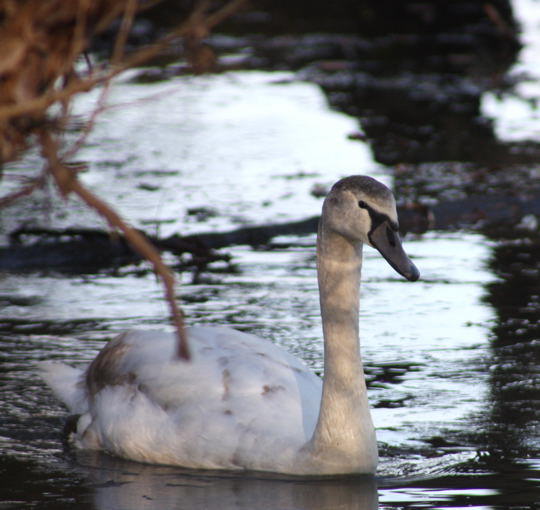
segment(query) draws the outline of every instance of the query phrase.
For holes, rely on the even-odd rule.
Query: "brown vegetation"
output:
[[[149,261],[163,282],[173,321],[177,328],[179,339],[179,356],[189,359],[189,351],[184,331],[182,314],[175,300],[173,274],[163,262],[157,250],[137,231],[128,225],[109,205],[83,186],[76,175],[82,166],[69,164],[92,128],[96,117],[103,109],[107,91],[112,79],[125,70],[141,64],[158,55],[180,37],[184,39],[185,54],[195,71],[200,72],[212,61],[201,41],[214,26],[242,7],[246,0],[231,0],[212,10],[209,1],[198,2],[181,25],[151,45],[127,54],[126,41],[137,13],[156,4],[161,0],[0,0],[0,156],[0,166],[18,158],[30,147],[39,147],[44,163],[39,176],[28,180],[19,189],[0,198],[0,206],[4,206],[29,194],[50,178],[54,181],[63,197],[73,193],[104,217],[113,231],[120,231],[133,248]],[[77,94],[88,91],[99,85],[103,89],[94,113],[88,120],[78,139],[69,147],[63,147],[60,138],[68,120],[70,103]],[[94,66],[90,65],[88,58],[82,72],[79,65],[93,38],[110,27],[119,18],[120,24],[113,43],[110,58]]]

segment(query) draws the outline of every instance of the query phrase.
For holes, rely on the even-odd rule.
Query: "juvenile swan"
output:
[[[129,331],[109,342],[84,371],[57,363],[43,363],[43,378],[76,417],[75,444],[81,448],[102,449],[122,457],[149,463],[177,465],[197,469],[252,470],[300,475],[321,475],[375,472],[378,458],[375,434],[368,403],[359,346],[358,318],[360,277],[363,243],[376,248],[396,271],[412,282],[419,278],[418,270],[403,251],[398,233],[398,223],[394,197],[387,187],[368,176],[351,176],[336,182],[324,202],[317,243],[318,275],[324,342],[324,381],[311,372],[302,362],[269,341],[225,327],[192,327],[187,329],[194,355],[190,363],[175,358],[175,335],[160,331]]]

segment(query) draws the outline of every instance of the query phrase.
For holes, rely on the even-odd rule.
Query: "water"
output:
[[[418,283],[402,281],[375,251],[366,248],[362,291],[361,336],[370,400],[377,429],[381,459],[377,480],[354,477],[311,481],[187,472],[176,468],[143,465],[115,459],[104,454],[74,451],[61,444],[64,410],[38,378],[33,363],[43,359],[59,359],[75,364],[90,361],[105,342],[124,329],[167,323],[167,310],[160,287],[144,265],[125,268],[119,273],[76,275],[57,272],[9,273],[0,274],[0,467],[2,508],[72,508],[119,509],[174,508],[357,508],[534,508],[539,494],[538,366],[540,339],[540,247],[528,239],[497,240],[471,233],[434,232],[420,237],[406,237],[405,246],[423,275]],[[134,225],[163,235],[227,229],[243,224],[300,219],[319,213],[321,200],[310,193],[314,186],[326,186],[347,174],[368,173],[391,185],[387,171],[372,160],[368,146],[346,137],[359,129],[356,120],[328,110],[323,94],[313,85],[295,82],[288,73],[236,72],[217,76],[190,78],[143,86],[125,80],[114,87],[110,102],[119,106],[104,113],[79,158],[90,163],[83,182],[113,203]],[[322,351],[315,269],[314,236],[277,239],[274,247],[255,250],[242,246],[229,249],[235,268],[216,262],[200,280],[183,273],[179,292],[189,323],[225,324],[269,338],[305,360],[317,373],[322,371]],[[49,191],[9,209],[1,221],[5,233],[24,215],[35,225],[103,226],[103,221],[74,201],[63,207],[54,202],[41,207]],[[97,97],[94,92],[81,98],[74,113],[84,116]],[[190,209],[203,207],[211,211],[201,219],[189,213]],[[16,185],[7,178],[4,187]]]

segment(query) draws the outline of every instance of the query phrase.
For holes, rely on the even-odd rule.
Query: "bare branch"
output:
[[[111,64],[114,65],[121,61],[124,55],[125,44],[132,26],[137,7],[136,0],[128,0],[122,21],[115,44],[111,60]]]
[[[187,360],[191,358],[185,330],[183,315],[176,302],[175,295],[175,281],[172,273],[162,260],[158,250],[139,232],[127,224],[113,208],[82,185],[75,174],[59,160],[57,143],[47,131],[41,131],[40,137],[43,153],[48,162],[48,170],[53,177],[62,194],[66,196],[73,193],[80,197],[88,206],[95,210],[106,219],[112,229],[121,231],[128,242],[140,255],[151,263],[156,273],[163,281],[173,323],[175,325],[178,337],[178,353],[180,357]]]
[[[38,188],[42,186],[44,182],[44,177],[40,176],[39,178],[33,179],[26,185],[0,198],[0,208],[9,206],[12,203],[23,197],[27,196],[31,194]]]
[[[163,283],[173,322],[177,328],[179,356],[189,359],[189,350],[184,328],[183,316],[176,302],[174,277],[156,250],[141,233],[129,226],[109,205],[83,186],[68,163],[81,147],[95,124],[97,116],[104,110],[109,87],[115,77],[127,70],[147,62],[161,53],[179,38],[186,38],[186,47],[194,50],[192,59],[193,67],[204,70],[206,63],[211,62],[213,54],[205,54],[202,42],[212,28],[245,5],[248,0],[231,0],[214,12],[208,14],[212,2],[201,0],[185,22],[153,44],[126,55],[125,50],[127,40],[136,12],[155,4],[158,0],[118,0],[113,2],[85,0],[66,2],[62,0],[26,0],[20,3],[0,0],[0,12],[4,17],[4,23],[0,27],[0,37],[6,57],[0,60],[0,164],[13,159],[29,146],[32,136],[37,134],[43,155],[47,162],[41,177],[0,199],[1,207],[29,194],[44,182],[48,173],[52,176],[61,194],[67,196],[72,192],[105,218],[113,230],[121,231],[126,239],[138,253],[150,262]],[[104,85],[95,108],[79,137],[61,158],[57,140],[50,131],[54,129],[60,133],[67,124],[70,101],[79,93],[89,91],[100,85]],[[75,70],[76,59],[87,49],[90,38],[106,28],[118,17],[122,19],[110,62],[89,69],[87,76],[80,77]],[[61,106],[60,113],[51,119],[49,108],[55,104]]]

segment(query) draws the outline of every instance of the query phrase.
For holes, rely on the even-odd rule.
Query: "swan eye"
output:
[[[368,207],[367,203],[365,201],[361,200],[358,203],[358,205],[360,208],[367,209]]]

